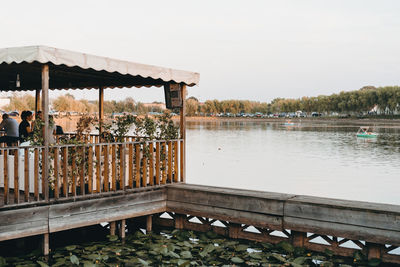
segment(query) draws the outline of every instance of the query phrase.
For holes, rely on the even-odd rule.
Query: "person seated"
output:
[[[22,142],[26,141],[29,136],[31,136],[33,131],[29,122],[30,121],[32,120],[33,114],[31,111],[23,111],[21,114],[21,118],[22,120],[20,124],[19,125],[19,136]]]
[[[16,120],[12,118],[11,117],[10,119],[9,114],[4,113],[2,117],[3,120],[0,124],[0,129],[4,129],[7,135],[0,137],[0,143],[7,143],[7,146],[12,146],[12,144],[18,142],[19,140],[18,124]]]

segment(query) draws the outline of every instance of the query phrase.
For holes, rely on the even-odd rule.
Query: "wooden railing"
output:
[[[164,141],[125,142],[113,143],[90,143],[83,145],[54,145],[49,147],[49,181],[47,187],[44,181],[43,160],[44,147],[16,147],[0,149],[0,194],[3,194],[0,206],[30,202],[48,201],[92,194],[99,194],[122,191],[140,187],[155,186],[183,181],[182,171],[183,161],[182,153],[183,143],[182,139]],[[49,196],[45,198],[47,191]]]

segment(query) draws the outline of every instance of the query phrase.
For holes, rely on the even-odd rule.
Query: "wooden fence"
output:
[[[0,206],[23,203],[73,197],[94,194],[100,194],[108,192],[119,192],[135,188],[154,186],[183,181],[183,139],[170,140],[135,142],[105,143],[90,143],[83,145],[54,145],[49,147],[49,179],[47,187],[43,178],[45,173],[42,168],[44,159],[44,147],[22,147],[0,148],[0,191],[1,197]],[[46,200],[46,190],[48,190],[48,196]]]

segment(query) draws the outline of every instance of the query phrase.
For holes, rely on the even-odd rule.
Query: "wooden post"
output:
[[[121,220],[120,227],[119,231],[120,230],[119,234],[121,239],[124,239],[125,237],[126,221],[125,219]]]
[[[367,242],[366,245],[367,249],[368,257],[369,260],[374,258],[379,259],[381,259],[382,253],[384,250],[385,246],[380,244],[373,243]]]
[[[46,232],[43,236],[43,253],[45,256],[49,255],[49,234],[47,233]]]
[[[101,136],[103,123],[104,117],[104,87],[99,87],[99,136]],[[100,140],[99,141],[100,143]]]
[[[179,214],[175,214],[175,228],[178,229],[183,229],[184,227],[184,225],[185,215]]]
[[[183,141],[181,144],[181,182],[186,182],[186,121],[185,117],[186,109],[185,104],[186,106],[186,85],[182,85],[181,92],[182,106],[180,109],[180,131],[181,139],[183,139]]]
[[[40,89],[36,89],[35,100],[35,117],[37,113],[40,109]]]
[[[306,243],[307,235],[305,232],[291,231],[291,241],[293,246],[296,247],[304,247],[305,243]]]
[[[116,233],[116,222],[114,221],[115,222],[110,222],[110,235],[115,235]]]
[[[44,137],[44,153],[42,161],[42,169],[44,181],[44,197],[47,202],[49,199],[49,185],[48,187],[49,168],[49,118],[48,114],[49,110],[49,97],[48,93],[49,89],[49,65],[42,65],[42,118],[44,121],[44,131],[43,129]]]
[[[233,223],[229,223],[229,237],[232,238],[237,239],[239,237],[239,233],[241,229],[241,225],[239,224]]]
[[[152,215],[148,215],[146,218],[146,233],[148,233],[152,231]]]

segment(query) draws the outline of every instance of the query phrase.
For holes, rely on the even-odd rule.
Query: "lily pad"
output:
[[[71,255],[70,258],[71,263],[77,265],[79,265],[79,260],[77,256],[73,255]]]
[[[69,245],[71,246],[67,246],[64,248],[68,251],[72,251],[76,249],[78,247],[75,245]]]
[[[138,259],[139,263],[140,263],[144,266],[149,266],[149,262],[146,261],[139,258]]]
[[[42,267],[48,267],[50,266],[46,263],[41,261],[37,261],[38,264]]]
[[[243,263],[244,261],[244,260],[238,257],[235,256],[231,258],[231,261],[234,263]]]

